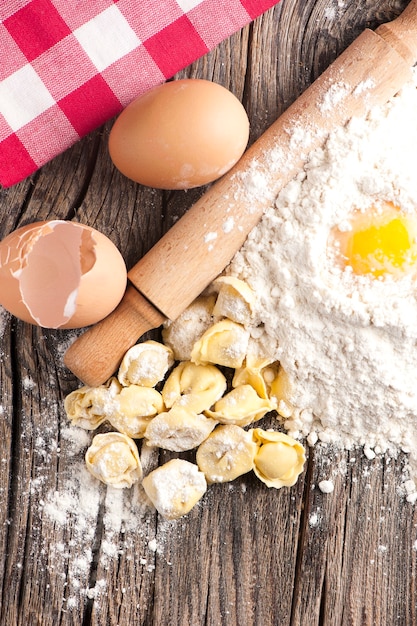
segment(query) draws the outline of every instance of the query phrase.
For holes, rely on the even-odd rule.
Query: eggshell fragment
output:
[[[53,220],[29,224],[13,232],[0,242],[0,304],[12,314],[29,323],[50,328],[78,328],[98,322],[112,311],[120,301],[126,288],[127,272],[123,258],[113,242],[100,232],[84,224],[61,220]]]
[[[243,105],[231,92],[219,84],[199,79],[183,79],[165,83],[150,90],[127,106],[117,119],[109,135],[109,152],[114,165],[127,177],[142,184],[156,188],[169,189],[186,189],[206,184],[222,176],[239,160],[247,145],[249,134],[249,121]]]

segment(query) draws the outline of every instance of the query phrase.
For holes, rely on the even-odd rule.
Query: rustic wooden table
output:
[[[367,459],[360,450],[341,451],[319,446],[309,450],[306,470],[293,489],[269,490],[249,475],[229,485],[211,487],[201,504],[182,520],[168,523],[142,504],[133,490],[123,502],[117,494],[90,484],[80,470],[88,436],[75,437],[63,411],[63,398],[79,384],[63,366],[62,355],[76,333],[72,331],[53,331],[27,326],[2,311],[0,347],[1,415],[0,529],[1,625],[51,626],[64,625],[247,626],[326,625],[385,626],[417,624],[417,510],[398,493],[405,457]],[[228,86],[244,103],[251,121],[252,141],[298,96],[363,29],[394,18],[407,3],[402,0],[286,0],[187,69],[180,76],[208,78]],[[60,218],[82,221],[106,233],[120,249],[129,267],[144,254],[203,191],[162,193],[133,184],[116,172],[109,159],[106,146],[110,122],[17,186],[0,192],[0,237],[26,223],[43,219]],[[335,492],[325,495],[317,486],[321,479],[332,479]],[[152,453],[144,462],[150,467],[159,461]]]

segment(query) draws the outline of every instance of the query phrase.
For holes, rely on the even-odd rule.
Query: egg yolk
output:
[[[405,213],[390,203],[386,203],[381,207],[374,207],[365,213],[358,211],[353,212],[349,219],[350,230],[343,231],[335,228],[332,234],[333,244],[339,251],[339,257],[342,265],[351,267],[354,273],[358,275],[364,275],[369,274],[377,278],[387,275],[399,277],[412,271],[417,260],[417,217]]]

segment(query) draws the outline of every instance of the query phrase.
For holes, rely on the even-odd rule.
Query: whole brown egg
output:
[[[229,90],[214,82],[198,79],[183,79],[164,83],[150,90],[127,106],[115,122],[109,136],[109,152],[114,165],[127,177],[146,186],[162,189],[186,189],[207,184],[221,177],[239,160],[247,145],[249,134],[249,120],[243,105]]]

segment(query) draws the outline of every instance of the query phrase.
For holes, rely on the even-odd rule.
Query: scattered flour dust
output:
[[[290,378],[291,385],[290,410],[285,425],[292,436],[305,436],[311,445],[317,441],[346,447],[364,446],[368,459],[379,453],[402,450],[409,453],[411,476],[417,477],[417,292],[414,275],[380,279],[367,276],[360,277],[337,265],[328,250],[329,234],[334,227],[344,228],[353,209],[365,210],[382,202],[392,203],[417,219],[417,186],[415,168],[417,137],[417,78],[386,105],[374,109],[366,119],[354,119],[330,135],[324,147],[313,151],[303,171],[281,191],[273,207],[268,209],[226,271],[246,281],[257,291],[265,338]],[[409,485],[409,502],[417,496],[415,487]]]
[[[128,490],[100,487],[88,471],[82,459],[85,450],[91,442],[91,432],[70,426],[61,431],[62,446],[70,465],[63,472],[63,478],[56,491],[50,491],[41,505],[46,518],[62,531],[62,541],[47,545],[50,571],[65,572],[68,592],[65,601],[67,610],[78,609],[81,596],[94,600],[96,604],[107,597],[107,580],[105,576],[91,582],[90,573],[95,559],[98,571],[106,570],[111,561],[136,559],[144,571],[151,572],[155,567],[155,555],[163,555],[165,533],[171,526],[170,522],[159,521],[157,538],[154,517],[148,514],[152,511],[139,484]],[[154,463],[151,452],[145,450],[140,462],[145,466]],[[98,556],[92,553],[98,535],[100,548]],[[143,552],[138,554],[138,546],[142,542]]]

